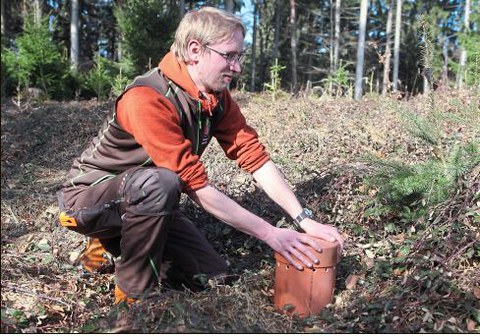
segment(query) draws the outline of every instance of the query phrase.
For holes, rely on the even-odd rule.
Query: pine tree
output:
[[[122,41],[122,58],[126,57],[130,58],[137,74],[139,74],[152,67],[157,65],[160,59],[168,52],[173,41],[173,37],[178,21],[178,10],[169,5],[171,2],[164,0],[132,0],[123,4],[122,8],[118,8],[115,12],[117,18]]]

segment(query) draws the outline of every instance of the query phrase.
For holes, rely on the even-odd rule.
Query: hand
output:
[[[323,224],[317,222],[310,218],[306,218],[301,222],[301,226],[305,231],[308,235],[328,241],[332,242],[337,241],[339,244],[338,256],[340,260],[342,254],[344,242],[343,238],[335,227],[331,225]]]
[[[271,231],[264,241],[271,247],[280,254],[290,263],[298,269],[302,270],[304,266],[311,268],[313,264],[318,264],[319,262],[315,255],[308,246],[309,245],[316,251],[321,252],[321,247],[316,240],[307,234],[298,232],[290,229],[272,227]]]
[[[343,238],[335,227],[331,225],[323,224],[317,222],[310,218],[306,218],[301,222],[301,226],[305,231],[306,233],[314,237],[322,239],[328,241],[332,242],[337,241],[343,249]]]

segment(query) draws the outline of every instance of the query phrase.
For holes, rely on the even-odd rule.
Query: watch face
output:
[[[314,217],[313,216],[313,215],[312,211],[308,209],[304,209],[304,211],[307,217],[308,216],[310,218]]]
[[[313,219],[314,217],[312,211],[306,208],[304,208],[300,214],[295,218],[293,219],[296,224],[299,225],[302,220],[306,218],[310,218]]]

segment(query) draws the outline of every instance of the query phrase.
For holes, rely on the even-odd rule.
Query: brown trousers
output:
[[[227,272],[227,264],[188,218],[181,213],[178,208],[181,191],[181,181],[176,173],[164,168],[132,168],[113,178],[93,186],[81,186],[65,188],[59,192],[59,204],[61,209],[76,220],[77,226],[70,229],[87,236],[100,239],[103,245],[115,256],[115,271],[117,284],[129,297],[139,298],[160,280],[160,266],[163,261],[170,261],[172,265],[170,272],[176,277],[193,287],[200,286],[199,280],[204,280]]]

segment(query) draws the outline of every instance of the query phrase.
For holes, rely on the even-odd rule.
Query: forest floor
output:
[[[277,312],[273,305],[275,263],[272,250],[265,244],[234,230],[202,211],[186,198],[182,198],[182,206],[241,279],[230,285],[217,285],[203,292],[165,290],[160,286],[128,311],[113,305],[114,276],[110,274],[88,275],[74,263],[85,243],[82,237],[61,227],[57,222],[58,210],[55,193],[65,179],[71,163],[96,133],[100,122],[113,104],[92,101],[31,103],[20,107],[8,102],[1,106],[1,331],[29,333],[57,332],[78,333],[125,331],[155,333],[351,333],[480,332],[480,166],[476,166],[461,178],[447,200],[428,208],[426,217],[408,219],[404,216],[375,214],[377,189],[365,182],[373,170],[365,155],[416,164],[432,158],[436,150],[407,131],[402,114],[406,111],[425,116],[434,108],[451,118],[439,124],[443,133],[457,145],[480,139],[480,115],[478,91],[437,91],[431,96],[421,96],[400,100],[390,97],[367,96],[361,101],[339,98],[291,97],[285,94],[273,101],[270,95],[236,93],[240,106],[302,202],[312,210],[320,221],[336,225],[345,237],[343,257],[336,269],[336,288],[332,302],[320,314],[303,319]],[[203,158],[212,183],[248,209],[278,226],[286,226],[290,222],[285,215],[256,185],[253,179],[225,157],[214,140]]]

